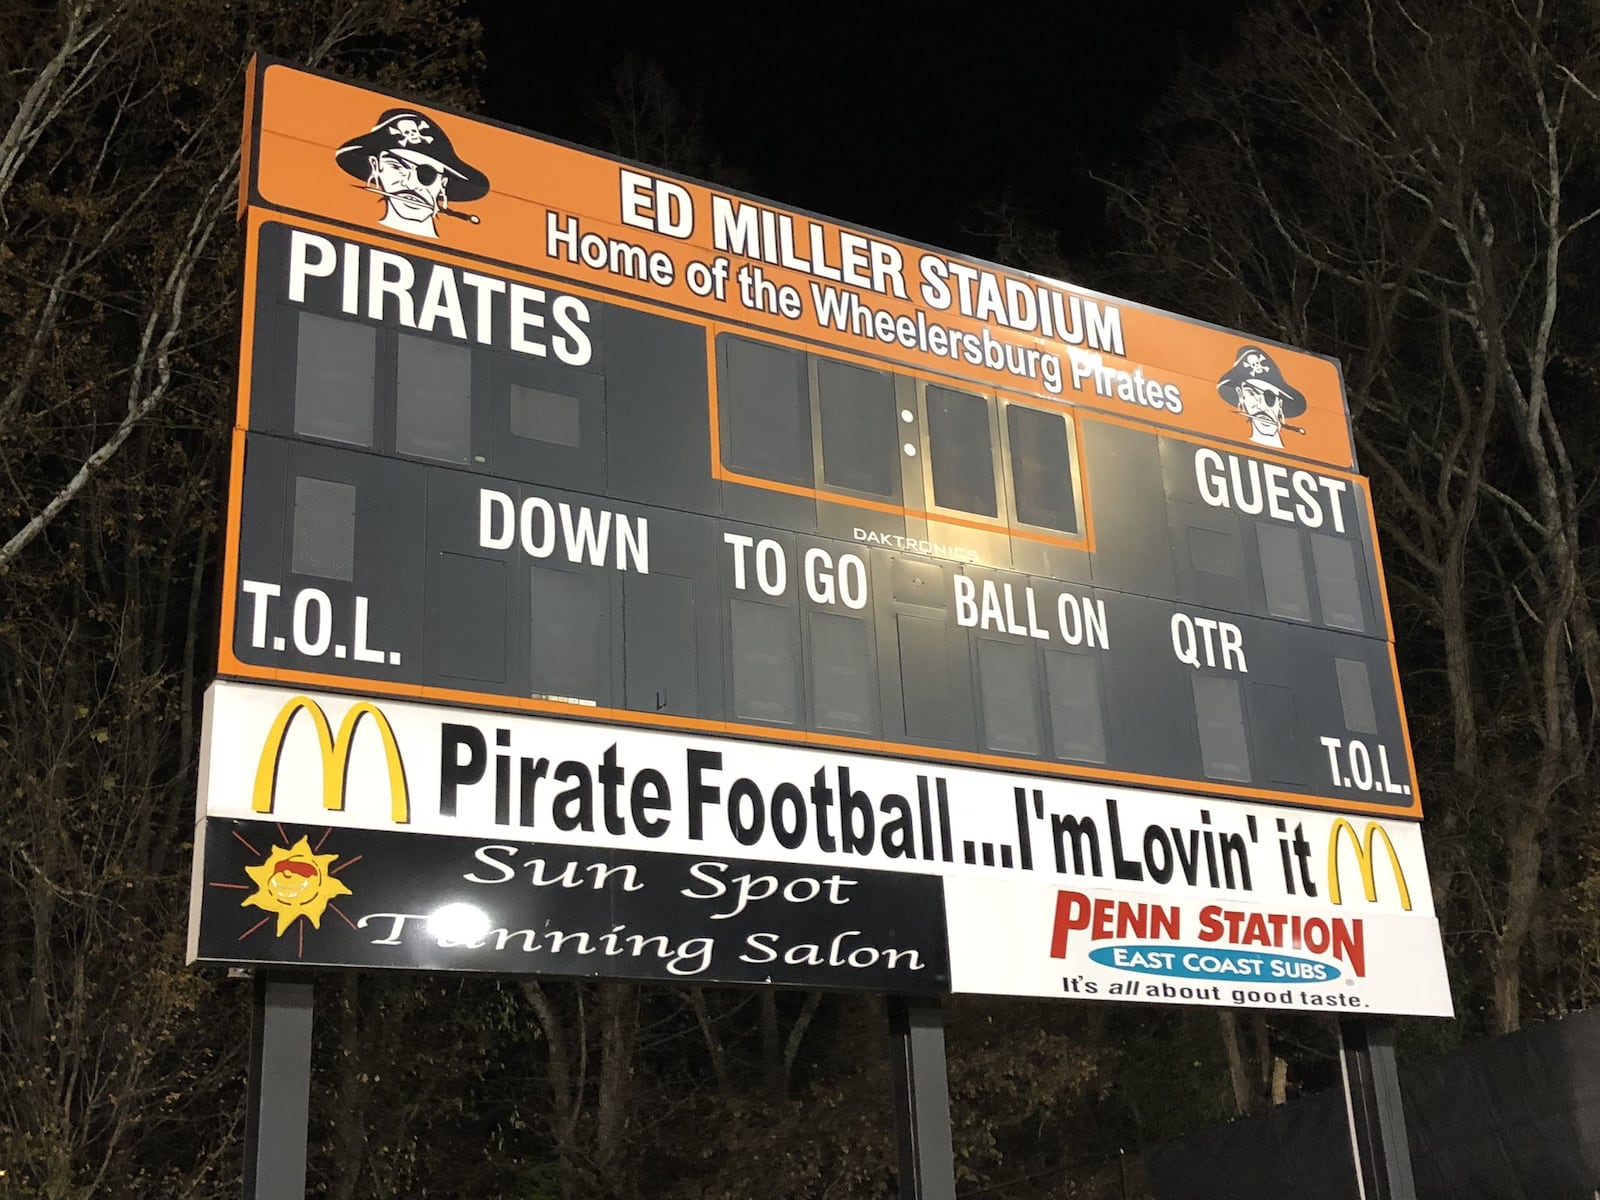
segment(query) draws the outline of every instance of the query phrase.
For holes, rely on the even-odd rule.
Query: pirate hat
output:
[[[336,162],[348,174],[364,182],[371,174],[370,159],[387,152],[412,160],[429,159],[451,178],[447,191],[450,200],[460,202],[478,200],[489,191],[489,181],[486,175],[463,160],[455,151],[449,139],[434,120],[413,109],[395,108],[385,112],[371,130],[346,142],[335,151]]]
[[[1235,408],[1240,408],[1239,388],[1247,382],[1263,392],[1273,393],[1281,398],[1282,411],[1285,418],[1296,418],[1305,412],[1307,404],[1304,394],[1286,381],[1278,366],[1264,350],[1251,344],[1240,348],[1233,366],[1218,381],[1217,388],[1222,398]]]

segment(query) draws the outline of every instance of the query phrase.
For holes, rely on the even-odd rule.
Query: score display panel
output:
[[[1411,814],[1416,802],[1366,487],[1360,477],[1079,408],[605,296],[586,287],[381,243],[329,225],[251,213],[250,277],[255,281],[233,606],[224,645],[226,674],[673,727],[1242,797]]]
[[[1450,1013],[1369,493],[1355,466],[1337,365],[1330,360],[1080,289],[896,240],[270,62],[252,67],[241,191],[246,281],[218,663],[203,743],[189,956],[194,960],[517,972],[1426,1014]]]

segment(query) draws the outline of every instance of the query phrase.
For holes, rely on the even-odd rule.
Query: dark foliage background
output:
[[[1600,83],[1595,3],[1286,0],[1214,19],[1131,152],[1124,137],[1091,176],[1064,146],[1074,200],[1052,204],[1038,163],[1008,181],[1002,162],[946,187],[904,231],[1341,357],[1365,468],[1372,476],[1460,1020],[1405,1027],[1404,1051],[1417,1055],[1591,1004],[1599,985],[1600,827],[1596,798],[1595,458],[1597,129]],[[249,988],[182,965],[199,696],[208,678],[235,352],[240,250],[232,218],[244,63],[256,49],[472,109],[494,44],[459,0],[124,0],[0,0],[0,1167],[0,1194],[22,1198],[219,1197],[236,1191]],[[877,1000],[808,994],[348,975],[320,981],[312,1160],[316,1194],[343,1197],[868,1197],[894,1194],[885,1015]],[[963,1196],[1139,1196],[1141,1146],[1333,1082],[1333,1031],[1309,1016],[965,1001],[951,1005],[948,1042]],[[862,213],[829,187],[759,172],[728,151],[696,85],[619,44],[608,75],[563,110],[582,130],[497,107],[495,115],[874,224],[894,191],[844,139],[807,151],[837,176],[864,175]]]

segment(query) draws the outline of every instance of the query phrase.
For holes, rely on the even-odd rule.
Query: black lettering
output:
[[[508,728],[501,727],[495,730],[495,742],[497,749],[494,767],[494,785],[495,819],[497,825],[510,824],[510,755],[505,752],[510,743],[510,732]]]
[[[689,835],[694,840],[703,840],[703,822],[702,807],[708,804],[719,804],[721,800],[720,792],[715,786],[702,782],[702,773],[720,771],[722,764],[722,756],[719,752],[690,749],[686,755],[688,773]]]
[[[1123,854],[1120,837],[1120,825],[1116,800],[1107,797],[1106,804],[1115,878],[1133,880],[1143,880],[1143,872],[1138,862],[1126,859]]]
[[[796,849],[804,843],[807,830],[807,822],[804,792],[796,785],[786,781],[776,785],[773,791],[771,804],[772,812],[771,820],[773,833],[780,845],[787,849]],[[792,819],[787,815],[792,813]]]
[[[1158,883],[1165,884],[1172,879],[1174,871],[1174,855],[1171,841],[1168,837],[1166,831],[1157,826],[1147,826],[1143,840],[1143,849],[1145,864],[1151,879]]]
[[[670,822],[669,818],[649,816],[654,812],[663,812],[670,809],[670,797],[665,777],[659,772],[649,767],[636,772],[630,794],[630,806],[634,825],[640,834],[649,838],[656,838],[664,835]]]
[[[755,845],[760,839],[765,829],[765,814],[764,799],[757,785],[751,779],[740,777],[730,787],[728,795],[728,817],[730,828],[739,844],[747,846]],[[745,801],[749,801],[750,818],[747,823],[744,815]]]
[[[875,819],[870,799],[865,792],[851,789],[849,771],[847,767],[839,767],[840,831],[844,852],[854,854],[867,854],[873,849]],[[861,828],[857,831],[858,817]]]
[[[617,747],[614,742],[604,753],[597,776],[602,788],[603,818],[607,832],[620,837],[627,832],[627,826],[618,808],[618,789],[625,780],[625,771],[617,766]]]
[[[531,828],[535,823],[535,796],[538,782],[546,777],[550,764],[548,758],[542,757],[536,760],[523,756],[520,760],[519,789],[519,816],[521,825]]]
[[[914,858],[916,854],[916,837],[911,806],[907,798],[898,794],[885,794],[879,804],[880,811],[886,819],[883,825],[881,838],[883,851],[887,858]]]
[[[440,816],[451,817],[457,816],[457,790],[459,786],[475,784],[482,779],[487,763],[487,743],[480,729],[472,726],[444,723],[441,728],[440,773]],[[468,752],[466,761],[461,763],[458,752],[464,746]]]
[[[1103,873],[1097,828],[1092,818],[1066,814],[1052,813],[1050,817],[1055,856],[1055,868],[1058,873],[1067,873],[1066,844],[1070,840],[1072,847],[1072,872],[1080,876],[1085,873],[1085,846],[1092,874],[1098,878]]]
[[[586,832],[594,832],[593,809],[593,787],[591,773],[587,765],[575,760],[567,760],[558,765],[553,774],[554,780],[571,782],[571,786],[557,794],[552,806],[552,816],[557,829],[568,832],[580,829]]]
[[[816,821],[818,846],[825,852],[832,853],[838,848],[829,826],[828,811],[833,803],[833,794],[825,782],[825,769],[819,769],[815,775],[810,794]]]

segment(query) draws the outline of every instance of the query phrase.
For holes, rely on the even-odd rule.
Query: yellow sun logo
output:
[[[281,937],[296,919],[303,917],[320,930],[320,921],[331,901],[339,896],[352,894],[350,889],[332,875],[329,868],[339,855],[314,853],[306,837],[302,836],[292,847],[285,848],[275,845],[262,863],[244,868],[258,890],[241,902],[241,906],[255,906],[277,915],[276,935]]]

